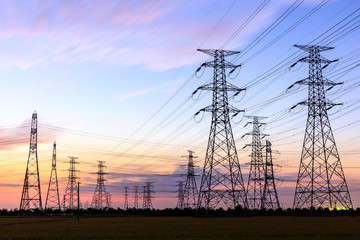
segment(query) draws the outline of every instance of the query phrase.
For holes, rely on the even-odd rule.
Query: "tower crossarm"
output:
[[[325,68],[330,64],[334,62],[338,61],[338,59],[334,60],[329,60],[323,57],[318,57],[320,58],[316,59],[317,63],[322,63],[326,64],[321,68],[323,69]],[[305,56],[307,57],[304,57],[298,60],[293,64],[290,67],[290,68],[294,67],[297,63],[301,62],[305,62],[310,63],[314,61],[315,60],[311,57],[309,56]]]
[[[287,90],[291,89],[292,88],[296,85],[308,85],[310,82],[309,78],[307,78],[297,81],[288,87]]]
[[[237,68],[241,67],[241,65],[235,65],[225,60],[220,64],[220,66],[218,62],[210,61],[208,61],[204,63],[197,69],[195,73],[199,72],[203,67],[218,67],[227,68],[231,68],[231,69],[230,73],[234,72]]]
[[[260,127],[266,124],[267,123],[263,123],[259,122],[260,123],[257,123],[259,127]],[[250,124],[254,124],[254,122],[247,122],[244,127],[246,127]]]
[[[295,45],[297,44],[293,45],[298,48],[308,52],[311,51],[312,48],[317,47],[319,50],[319,52],[323,51],[330,50],[334,49],[334,47],[323,46],[315,45]]]
[[[291,65],[290,68],[294,67],[297,63],[302,62],[312,63],[319,64],[323,64],[325,65],[320,68],[322,69],[326,68],[329,65],[334,62],[338,61],[338,59],[333,60],[329,60],[319,55],[315,58],[313,56],[309,55],[308,56],[301,58]],[[296,47],[310,53],[312,50],[316,48],[318,53],[322,51],[333,49],[333,47],[320,46],[310,45],[293,45]]]
[[[241,88],[237,87],[234,85],[230,83],[228,83],[224,86],[224,90],[227,91],[231,91],[235,92],[234,96],[236,96],[241,92],[246,90],[246,88]],[[205,84],[197,88],[192,94],[193,95],[195,95],[199,90],[203,90],[214,91],[215,89],[214,84],[212,83],[207,83],[209,84]]]
[[[202,68],[203,67],[221,68],[223,69],[227,68],[231,68],[230,74],[236,70],[237,68],[241,67],[241,64],[237,65],[235,65],[231,63],[224,59],[224,57],[240,53],[240,51],[216,50],[218,49],[196,49],[199,51],[207,54],[215,58],[213,59],[215,60],[204,62],[196,71],[196,73],[200,71]],[[222,56],[222,60],[220,61],[217,60],[217,58],[220,54]]]
[[[258,145],[251,143],[249,144],[245,144],[243,148],[241,149],[244,149],[248,147],[253,147],[258,146]],[[260,145],[259,148],[262,149],[266,146],[263,145]]]
[[[212,49],[197,49],[197,51],[199,51],[209,55],[215,57],[216,53],[218,52],[222,52],[224,56],[224,57],[232,55],[242,53],[239,51],[226,50]]]
[[[305,78],[305,79],[297,81],[288,87],[287,90],[291,89],[292,88],[296,85],[308,85],[319,84],[319,83],[315,83],[309,80],[309,78]],[[323,79],[325,80],[320,83],[324,86],[330,86],[327,90],[327,91],[331,89],[335,86],[343,84],[343,82],[334,82],[328,79],[324,78]]]
[[[246,137],[244,136],[252,135],[256,134],[262,138],[269,136],[269,134],[258,133],[254,133],[253,131],[246,133],[240,138]]]
[[[228,113],[235,113],[231,116],[235,116],[241,112],[245,112],[244,110],[240,110],[230,105],[228,107]],[[196,112],[194,116],[196,116],[202,112],[212,112],[216,110],[216,109],[213,108],[213,106],[208,106],[206,107],[201,109]]]
[[[343,82],[334,82],[324,77],[323,76],[324,82],[324,86],[328,86],[330,87],[325,90],[328,91],[334,87],[338,85],[341,85],[345,83]]]
[[[323,104],[326,110],[328,110],[335,106],[342,105],[344,104],[342,103],[333,103],[333,102],[329,100],[325,100],[325,101],[321,103]],[[299,105],[303,105],[307,106],[312,105],[317,105],[313,102],[309,102],[308,100],[306,101],[302,101],[296,104],[292,107],[289,109],[291,110],[295,108]]]

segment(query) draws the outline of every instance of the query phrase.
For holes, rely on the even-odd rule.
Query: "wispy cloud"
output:
[[[132,92],[124,94],[114,97],[114,100],[122,101],[127,99],[142,95],[147,94],[156,90],[158,88],[156,87],[150,87],[152,88],[148,88]]]
[[[90,61],[125,66],[142,65],[150,69],[163,70],[177,67],[196,62],[204,56],[190,58],[209,33],[212,32],[211,36],[205,43],[204,47],[217,47],[222,43],[233,33],[237,26],[234,22],[242,22],[248,14],[242,7],[242,3],[237,3],[235,11],[239,14],[229,14],[216,29],[212,29],[223,13],[229,8],[230,3],[216,1],[207,3],[183,1],[163,1],[121,1],[117,2],[109,1],[102,2],[96,1],[59,1],[55,2],[33,1],[4,1],[0,10],[0,49],[2,56],[0,66],[5,67],[12,67],[29,68],[33,66],[44,66],[56,62],[75,64]],[[276,11],[264,11],[261,18],[254,19],[253,23],[237,38],[227,47],[231,48],[238,47],[247,37],[265,26]],[[256,3],[250,4],[256,6]]]
[[[19,184],[7,183],[1,183],[0,186],[3,187],[20,187],[23,185]]]
[[[119,95],[113,98],[113,100],[119,101],[123,101],[128,99],[144,95],[154,92],[165,93],[173,92],[176,88],[177,90],[177,86],[183,82],[183,80],[184,79],[180,78],[179,79],[167,81],[161,84],[154,86],[142,89]]]
[[[28,145],[30,140],[30,135],[31,121],[30,119],[25,121],[22,124],[14,126],[4,127],[0,127],[0,141],[1,151],[5,151],[13,149],[19,147],[19,146]],[[43,138],[44,139],[50,139],[55,141],[58,136],[58,133],[54,132],[49,131],[51,130],[45,129],[41,129],[41,137],[42,138],[38,139],[40,144],[41,143]]]

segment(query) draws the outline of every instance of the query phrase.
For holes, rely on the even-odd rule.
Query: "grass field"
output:
[[[238,218],[202,218],[180,217],[115,217],[81,218],[79,222],[74,218],[48,217],[32,217],[26,218],[11,217],[7,218],[0,218],[0,239],[264,239],[268,240],[277,239],[320,239],[325,240],[337,239],[360,239],[360,217],[260,217]]]

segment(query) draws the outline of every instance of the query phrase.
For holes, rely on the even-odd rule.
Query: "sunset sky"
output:
[[[210,0],[140,1],[1,1],[0,16],[0,79],[1,83],[0,154],[0,208],[19,208],[28,154],[31,116],[35,110],[38,114],[38,154],[42,195],[44,207],[51,166],[52,143],[56,140],[60,197],[64,194],[67,181],[68,156],[78,157],[82,189],[81,200],[90,204],[96,183],[97,160],[107,161],[106,189],[112,194],[112,207],[124,207],[124,187],[129,186],[131,195],[134,185],[143,186],[146,181],[154,182],[155,197],[152,202],[155,208],[176,207],[176,181],[186,180],[179,175],[185,174],[188,150],[195,151],[198,174],[203,166],[211,118],[209,113],[193,117],[198,110],[211,104],[211,95],[206,92],[190,97],[197,87],[212,79],[212,68],[193,76],[196,70],[209,57],[196,49],[203,48],[243,51],[237,56],[227,58],[231,63],[243,65],[228,81],[237,86],[247,88],[246,93],[229,100],[233,106],[246,110],[245,114],[268,117],[262,121],[268,124],[262,130],[278,152],[274,159],[276,177],[282,180],[278,182],[279,199],[283,207],[292,207],[293,198],[308,108],[301,106],[289,109],[307,98],[307,86],[298,86],[286,91],[291,84],[308,76],[308,64],[301,63],[290,69],[291,64],[307,54],[292,46],[311,44],[329,45],[336,48],[322,53],[327,59],[340,59],[323,70],[329,80],[345,83],[328,91],[326,96],[334,103],[344,103],[329,110],[329,116],[352,199],[354,207],[360,207],[360,130],[359,95],[360,33],[360,1],[338,0],[274,0],[214,1]],[[242,116],[233,119],[232,125],[245,184],[249,173],[250,149],[243,149],[244,145],[251,142],[251,137],[240,138],[252,128],[244,125],[248,120]],[[129,206],[134,206],[130,195]]]

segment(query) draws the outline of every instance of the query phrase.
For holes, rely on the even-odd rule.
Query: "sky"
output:
[[[326,92],[328,99],[341,104],[329,110],[329,116],[354,207],[360,207],[359,125],[360,121],[358,87],[360,50],[357,46],[360,39],[358,18],[360,1],[327,0],[218,1],[212,0],[176,1],[30,1],[3,1],[0,10],[0,79],[1,83],[0,154],[0,208],[19,208],[28,155],[31,117],[35,110],[38,115],[38,156],[43,204],[45,203],[51,166],[52,144],[57,141],[57,167],[61,197],[64,193],[67,181],[69,156],[78,157],[81,187],[81,199],[84,205],[90,205],[96,184],[97,160],[106,161],[106,189],[112,196],[112,207],[124,206],[124,186],[130,188],[129,205],[133,206],[132,192],[135,185],[143,186],[145,182],[153,182],[155,193],[153,203],[155,208],[176,207],[176,182],[185,180],[180,175],[185,174],[188,150],[195,151],[198,174],[203,166],[211,119],[209,114],[193,116],[198,110],[211,104],[211,94],[207,92],[192,94],[196,88],[212,79],[212,68],[194,74],[198,67],[210,57],[196,49],[223,49],[241,51],[237,56],[226,58],[234,64],[242,64],[241,68],[227,79],[231,84],[248,89],[243,93],[228,100],[233,106],[245,110],[245,115],[263,115],[266,125],[261,129],[268,137],[277,153],[274,158],[276,178],[280,179],[277,185],[280,201],[283,207],[291,207],[293,199],[308,109],[304,106],[292,107],[307,98],[307,88],[301,85],[287,90],[293,83],[308,76],[308,65],[304,63],[289,67],[306,54],[292,45],[318,44],[331,46],[335,48],[322,53],[327,59],[340,59],[323,70],[324,76],[333,81],[345,83]],[[231,122],[245,184],[249,173],[250,149],[242,147],[252,141],[250,137],[240,137],[251,130],[243,113]]]

